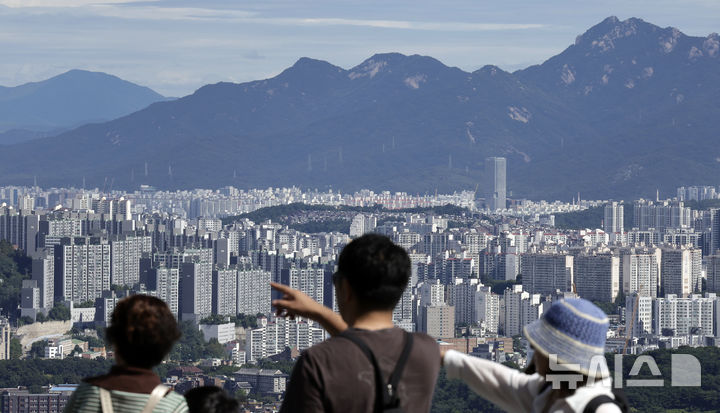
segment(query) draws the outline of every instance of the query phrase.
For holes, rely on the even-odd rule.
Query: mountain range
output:
[[[69,130],[90,122],[102,122],[114,119],[140,110],[155,102],[166,100],[166,98],[150,89],[104,73],[81,70],[72,70],[43,81],[28,83],[13,87],[0,87],[0,144],[14,143],[44,136],[53,136],[64,130]]]
[[[511,73],[489,65],[471,73],[447,66],[432,57],[392,53],[375,55],[349,70],[304,57],[274,78],[240,84],[222,83],[204,86],[188,97],[156,104],[112,121],[86,125],[56,136],[3,147],[0,151],[0,184],[31,184],[35,176],[41,186],[82,184],[101,186],[111,178],[116,188],[133,188],[142,183],[170,189],[233,185],[240,188],[295,185],[348,191],[364,188],[420,193],[475,190],[482,181],[486,156],[505,156],[508,160],[508,188],[514,197],[537,199],[568,199],[580,191],[583,198],[617,198],[655,195],[656,188],[669,197],[679,185],[715,184],[720,172],[720,99],[720,36],[712,34],[706,37],[690,37],[673,28],[661,28],[636,18],[621,21],[611,16],[581,35],[564,51],[541,64]]]

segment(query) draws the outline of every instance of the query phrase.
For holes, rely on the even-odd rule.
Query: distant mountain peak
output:
[[[615,41],[619,39],[636,35],[641,24],[647,24],[643,20],[635,18],[630,18],[623,21],[619,20],[616,16],[610,16],[598,24],[590,28],[584,33],[576,38],[575,45],[581,45],[588,44],[591,48],[600,50],[604,52],[613,49]]]
[[[615,16],[611,16],[589,29],[584,33],[576,38],[575,46],[579,46],[596,53],[605,53],[616,48],[621,43],[633,38],[643,38],[655,40],[661,52],[668,53],[674,51],[680,39],[686,36],[681,31],[673,27],[662,28],[647,22],[639,18],[632,17],[625,20],[620,20]]]
[[[383,53],[381,54],[376,54],[362,62],[361,64],[351,69],[348,77],[353,80],[361,78],[373,78],[387,68],[389,64],[400,59],[408,57],[399,53]]]
[[[328,62],[323,60],[308,58],[310,57],[302,57],[292,66],[284,70],[278,77],[283,78],[294,76],[310,76],[314,77],[323,75],[324,74],[334,75],[343,72],[343,69]]]
[[[408,56],[397,52],[389,53],[376,54],[361,63],[349,71],[348,75],[349,79],[372,78],[384,72],[390,72],[412,74],[407,72],[424,71],[433,72],[449,69],[449,67],[433,57],[420,55],[416,54]]]
[[[485,65],[473,73],[478,74],[494,76],[501,74],[509,74],[509,73],[494,65]]]

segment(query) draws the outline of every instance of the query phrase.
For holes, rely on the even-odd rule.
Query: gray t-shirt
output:
[[[369,413],[373,412],[375,400],[375,390],[374,371],[371,363],[363,352],[352,342],[343,338],[332,338],[305,351],[298,360],[293,370],[282,407],[280,412],[330,412]],[[438,345],[434,339],[422,333],[414,333],[413,346],[398,387],[398,395],[404,412],[429,412],[435,384],[440,367],[440,359]],[[353,333],[365,342],[375,355],[386,383],[400,356],[404,342],[404,331],[398,328],[373,331],[353,329]]]

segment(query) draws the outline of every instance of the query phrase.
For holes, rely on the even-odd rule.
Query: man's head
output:
[[[367,234],[350,242],[341,252],[338,262],[338,270],[334,278],[335,285],[338,290],[338,297],[341,313],[345,304],[342,289],[345,285],[354,299],[356,310],[360,312],[375,311],[392,311],[404,292],[410,276],[410,260],[404,249],[396,245],[387,237],[375,234]]]

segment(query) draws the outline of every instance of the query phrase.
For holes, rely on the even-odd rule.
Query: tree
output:
[[[33,358],[43,358],[45,354],[44,353],[44,349],[47,344],[47,342],[43,340],[39,340],[41,341],[36,341],[32,343],[29,353],[29,356]]]
[[[248,396],[244,390],[242,389],[238,389],[233,393],[233,397],[242,403],[243,402],[247,401],[248,397]]]
[[[70,352],[69,356],[72,357],[76,355],[77,354],[82,354],[83,352],[82,348],[78,345],[75,345],[74,349]]]
[[[49,311],[49,319],[59,321],[65,321],[70,320],[71,316],[70,309],[61,303],[56,303],[54,307]]]
[[[20,340],[15,337],[13,337],[10,341],[10,358],[16,360],[21,358],[22,356],[22,346],[20,342]]]
[[[606,302],[594,301],[593,303],[601,309],[607,314],[614,314],[617,312],[617,308],[615,304],[614,303]]]
[[[236,326],[241,326],[244,328],[257,328],[257,315],[247,315],[243,313],[239,313],[236,317],[231,317],[231,321],[234,321]]]
[[[226,355],[224,346],[218,342],[217,338],[211,338],[208,343],[206,343],[204,351],[204,358],[219,358],[224,359]]]
[[[213,325],[223,324],[228,322],[226,317],[218,314],[213,314],[211,315],[206,317],[200,320],[200,324]]]
[[[184,321],[180,323],[180,329],[182,334],[180,339],[175,345],[170,354],[170,360],[187,361],[195,361],[200,359],[203,357],[205,346],[203,335],[198,329],[192,321]]]
[[[13,321],[17,320],[20,301],[20,292],[23,280],[30,278],[31,260],[20,250],[15,249],[8,241],[2,240],[0,243],[0,307],[9,317]]]
[[[28,316],[22,316],[18,321],[18,327],[22,326],[23,325],[31,324],[35,322],[32,317]]]

